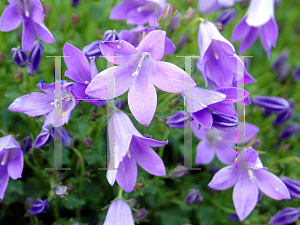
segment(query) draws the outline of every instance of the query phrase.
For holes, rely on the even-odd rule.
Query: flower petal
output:
[[[91,80],[91,72],[89,63],[86,57],[83,52],[76,47],[68,43],[66,43],[63,48],[64,60],[68,68],[66,72],[66,76],[73,80],[77,82],[84,83],[86,81],[90,82]]]
[[[23,28],[22,42],[22,46],[24,51],[29,51],[32,47],[34,43],[36,35],[34,26],[34,22],[33,21],[29,19],[25,19],[24,21]]]
[[[196,86],[196,84],[192,78],[183,70],[175,65],[171,63],[165,62],[155,62],[157,72],[152,74],[153,83],[160,89],[166,92],[173,93],[180,93],[184,91],[188,90]]]
[[[85,93],[90,96],[104,100],[111,99],[115,98],[125,93],[130,87],[134,78],[132,74],[134,71],[126,66],[114,66],[116,67],[111,67],[99,73],[91,82],[88,86]]]
[[[152,120],[153,116],[154,116],[157,104],[157,95],[156,90],[148,74],[154,70],[153,66],[149,66],[149,70],[147,73],[145,66],[142,66],[140,73],[134,79],[131,87],[128,93],[128,103],[130,110],[137,121],[144,126],[148,126]]]
[[[54,106],[50,104],[53,102],[53,96],[43,93],[39,93],[33,92],[35,93],[28,94],[18,98],[14,100],[14,102],[7,108],[11,111],[19,112],[24,113],[30,116],[38,116],[46,114],[53,110]]]
[[[222,163],[226,164],[230,164],[232,160],[236,157],[236,150],[230,145],[232,144],[222,141],[224,142],[219,142],[217,147],[216,152],[218,158]]]
[[[197,152],[195,160],[196,165],[197,164],[209,164],[214,159],[215,153],[215,147],[209,143],[206,139],[204,139],[200,141],[197,146]]]
[[[246,22],[247,17],[244,17],[236,26],[233,31],[231,41],[234,42],[242,38],[248,34],[250,29],[250,27]]]
[[[55,41],[55,40],[52,34],[48,28],[43,24],[45,23],[36,23],[35,26],[35,30],[38,37],[42,40],[47,43],[54,43]]]
[[[138,47],[138,51],[141,53],[146,52],[150,53],[152,58],[154,61],[158,61],[162,59],[164,55],[165,42],[166,32],[161,30],[156,30],[149,32],[141,42]]]
[[[249,31],[241,42],[239,49],[239,53],[240,55],[246,51],[256,40],[258,36],[259,30],[258,28],[252,27],[249,30]]]
[[[137,165],[134,156],[131,156],[131,158],[128,157],[128,155],[126,155],[123,160],[119,165],[119,170],[117,170],[116,180],[121,188],[125,190],[127,192],[131,192],[135,186],[137,178]]]
[[[192,113],[192,117],[199,123],[203,126],[208,129],[211,129],[213,122],[213,120],[211,112],[206,108],[203,109],[197,112]]]
[[[283,182],[276,176],[273,174],[263,169],[259,169],[254,171],[254,173],[256,177],[256,182],[260,190],[265,194],[274,199],[279,200],[286,199],[290,199],[290,194],[287,188]]]
[[[235,185],[239,178],[240,174],[240,173],[242,171],[235,169],[235,165],[232,165],[225,167],[218,171],[214,176],[212,180],[208,185],[211,188],[218,190],[224,190],[230,188],[234,185]]]
[[[258,188],[255,182],[251,180],[249,176],[247,171],[241,171],[241,176],[237,182],[234,188],[233,193],[233,200],[236,211],[239,218],[242,221],[250,214],[255,207],[257,203],[258,195]]]
[[[0,21],[0,28],[2,32],[7,32],[13,30],[17,28],[21,25],[22,21],[22,19],[18,12],[18,8],[17,8],[16,4],[11,4],[5,8],[2,14]]]
[[[1,180],[0,185],[0,199],[3,199],[5,191],[7,187],[9,179],[9,176],[7,171],[6,166],[1,166],[0,164],[0,182]]]
[[[23,170],[24,159],[23,156],[23,152],[20,147],[16,149],[11,149],[10,152],[12,158],[13,156],[13,159],[12,160],[8,162],[7,169],[9,175],[12,179],[16,179],[20,178]]]
[[[127,14],[134,8],[139,6],[143,4],[137,1],[123,1],[115,6],[112,10],[109,18],[112,20],[122,20],[127,18]]]
[[[158,147],[163,146],[168,144],[168,140],[166,141],[159,141],[154,139],[148,138],[141,136],[135,136],[135,139],[137,139],[143,143],[144,144],[150,147]]]
[[[105,221],[104,220],[104,225],[119,225],[123,224],[130,225],[134,225],[134,222],[131,210],[127,203],[122,199],[118,199],[118,200],[112,202],[108,210]]]
[[[134,55],[138,53],[136,48],[131,44],[127,42],[122,40],[117,40],[119,41],[114,41],[110,42],[100,43],[100,49],[103,56],[110,62],[119,65],[125,65],[130,64],[131,59]]]
[[[32,18],[35,23],[43,23],[45,15],[42,10],[37,7],[33,7]]]
[[[197,138],[201,140],[206,138],[206,134],[209,129],[207,129],[203,126],[200,127],[200,130],[199,128],[200,124],[195,120],[193,120],[192,123],[192,129],[194,134]]]
[[[166,173],[163,161],[153,149],[145,145],[142,141],[135,137],[133,137],[130,147],[130,152],[133,156],[138,164],[145,170],[149,173],[154,175],[157,176],[161,176],[166,175]]]

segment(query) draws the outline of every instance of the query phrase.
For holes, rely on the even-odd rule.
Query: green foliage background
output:
[[[43,169],[53,167],[53,144],[49,144],[40,151],[33,150],[26,154],[22,179],[10,180],[4,199],[0,204],[0,224],[70,224],[74,222],[93,224],[104,221],[107,210],[100,210],[118,195],[118,186],[111,187],[106,180],[106,171],[97,170],[106,166],[106,113],[103,107],[97,109],[83,101],[73,111],[70,121],[65,127],[73,139],[72,147],[63,149],[63,162],[65,167],[73,168],[71,171],[47,171]],[[45,0],[41,2],[50,9],[45,18],[45,23],[56,39],[54,44],[45,43],[44,56],[37,75],[32,76],[27,73],[26,68],[17,68],[12,59],[11,48],[22,45],[18,34],[22,32],[22,28],[8,33],[0,32],[0,128],[3,134],[13,134],[20,143],[28,134],[35,138],[41,130],[42,120],[31,118],[24,114],[8,111],[8,107],[15,98],[39,90],[34,86],[42,79],[49,83],[53,82],[54,59],[45,56],[62,55],[63,46],[67,42],[81,49],[93,41],[102,39],[104,31],[115,28],[119,33],[122,29],[130,29],[134,26],[127,25],[125,21],[115,21],[109,20],[110,11],[118,1],[83,0],[77,7],[72,7],[71,1]],[[185,223],[206,225],[219,224],[267,224],[271,216],[286,207],[299,207],[300,200],[277,201],[264,196],[250,216],[244,222],[230,222],[229,215],[235,212],[232,200],[232,189],[221,191],[212,191],[207,185],[214,176],[207,172],[211,165],[204,166],[194,165],[199,171],[191,171],[182,178],[173,179],[169,177],[154,177],[139,168],[138,185],[133,192],[123,194],[126,199],[135,198],[138,203],[136,209],[144,208],[150,213],[140,224],[171,225],[180,225]],[[283,50],[288,51],[290,56],[288,62],[294,71],[300,62],[299,12],[300,8],[299,0],[282,1],[274,14],[280,30],[277,47],[273,49],[269,61],[259,40],[244,55],[253,56],[248,71],[258,81],[244,87],[253,95],[279,96],[286,99],[293,98],[296,103],[293,117],[289,122],[299,122],[300,96],[300,83],[295,83],[291,74],[283,80],[279,80],[270,68],[271,64]],[[256,149],[266,153],[261,155],[262,162],[270,171],[278,176],[286,176],[300,181],[299,134],[281,143],[279,148],[273,147],[278,141],[277,136],[287,123],[276,129],[273,124],[276,115],[266,118],[262,117],[262,109],[254,106],[246,106],[246,122],[254,124],[261,129],[257,137],[263,144]],[[155,149],[162,157],[169,174],[183,159],[183,130],[167,128],[162,119],[173,114],[184,107],[182,101],[175,105],[171,101],[179,96],[158,91],[158,106],[155,117],[149,127],[141,126],[131,117],[138,130],[143,134],[147,133],[159,140],[169,139],[169,144],[165,148]],[[176,44],[183,33],[188,33],[188,43],[173,55],[165,56],[163,60],[173,63],[184,69],[184,60],[175,55],[199,55],[199,51],[197,39],[199,23],[191,23],[182,18],[180,27],[167,35]],[[46,212],[37,216],[28,216],[26,202],[27,197],[48,199],[51,208]],[[247,7],[242,7],[242,2],[234,5],[238,13],[234,21],[224,28],[223,34],[225,38],[230,39],[233,28],[246,13]],[[185,205],[185,198],[191,188],[199,189],[204,198],[203,202],[198,205]],[[177,11],[184,14],[190,6],[197,11],[195,16],[201,16],[197,10],[197,1],[193,0],[187,1],[171,0]],[[55,197],[54,190],[57,184],[73,186],[66,197],[68,200]],[[204,81],[194,67],[193,76],[199,87],[204,87]],[[84,137],[91,137],[94,143],[91,148],[86,148],[83,144]],[[96,60],[99,71],[105,70],[106,61],[102,58]],[[0,13],[8,5],[8,1],[0,1]],[[207,15],[208,20],[213,21],[220,12]],[[193,138],[193,157],[198,140]],[[222,168],[222,165],[216,158],[213,163]],[[233,44],[238,50],[238,43]],[[126,100],[127,94],[121,97]],[[125,111],[130,112],[127,105]],[[168,25],[161,29],[167,30]],[[67,70],[64,63],[63,71]],[[74,22],[77,15],[78,21]]]

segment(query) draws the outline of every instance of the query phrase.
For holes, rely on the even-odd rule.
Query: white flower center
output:
[[[137,67],[135,71],[132,75],[133,77],[134,75],[134,77],[138,75],[141,69],[144,62],[148,63],[147,64],[147,69],[145,73],[146,74],[148,72],[150,60],[151,60],[151,56],[150,53],[146,52],[142,52],[144,53],[139,53],[135,55],[132,59],[130,66],[131,67],[135,66],[136,64],[137,66]]]

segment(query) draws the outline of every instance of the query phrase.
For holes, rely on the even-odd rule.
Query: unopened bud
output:
[[[214,22],[216,23],[220,23],[223,28],[226,24],[227,24],[231,22],[236,16],[237,13],[235,9],[227,9],[225,10],[218,16]]]
[[[194,189],[190,189],[192,190],[189,190],[186,200],[186,203],[190,205],[191,204],[198,204],[203,201],[203,198],[199,191],[200,190]]]
[[[193,8],[189,7],[189,8],[186,12],[184,16],[184,17],[186,20],[187,21],[191,20],[194,16],[195,14],[195,10]]]
[[[120,98],[119,98],[115,100],[115,107],[120,110],[124,110],[125,106],[125,105],[124,101]]]
[[[20,49],[19,45],[17,48],[12,48],[11,50],[13,54],[13,59],[16,64],[21,67],[23,67],[24,66],[26,62],[27,56],[26,52]]]
[[[271,69],[274,70],[278,69],[279,68],[284,65],[287,61],[289,56],[287,52],[285,51],[283,51],[277,58],[273,64],[272,63]]]
[[[23,149],[24,153],[28,152],[32,147],[32,138],[29,136],[26,137],[22,140],[23,144]]]
[[[221,130],[228,131],[235,129],[236,129],[237,126],[239,122],[238,118],[235,116],[230,116],[222,114],[216,113],[212,113],[213,120],[213,124],[212,126],[216,128]]]
[[[84,143],[85,147],[90,148],[93,144],[93,142],[91,138],[90,137],[86,137],[85,139],[84,137],[83,145]]]
[[[103,38],[103,42],[112,41],[116,41],[120,39],[119,34],[115,31],[117,30],[107,30],[104,34]]]
[[[170,127],[173,128],[187,128],[189,125],[191,120],[191,116],[186,112],[182,110],[179,111],[173,115],[168,117],[165,123]]]
[[[166,22],[170,17],[173,12],[173,9],[171,4],[170,3],[166,3],[163,8],[161,17],[162,17],[164,22]]]
[[[186,33],[182,34],[182,35],[179,39],[177,43],[176,48],[177,50],[181,48],[187,43],[188,39],[188,35]]]
[[[44,47],[43,43],[36,40],[32,48],[28,59],[27,70],[30,74],[35,74],[37,71],[39,66],[42,59]]]
[[[280,133],[278,137],[280,139],[285,139],[290,137],[293,136],[299,132],[300,128],[299,129],[299,124],[295,123],[291,124],[290,124],[285,127]]]
[[[143,220],[146,216],[148,212],[143,208],[141,209],[140,209],[136,212],[135,217],[135,219],[136,221]]]
[[[292,68],[288,65],[284,65],[280,67],[276,75],[278,79],[283,79],[290,73],[291,69]]]
[[[80,2],[80,0],[72,0],[72,6],[74,6],[74,7],[78,5]]]
[[[170,32],[177,28],[177,26],[178,28],[180,24],[180,20],[182,16],[182,14],[180,13],[176,13],[173,18],[172,17],[171,23],[168,30],[170,31],[168,32]]]
[[[293,75],[295,82],[298,82],[300,79],[300,66],[294,71]]]
[[[188,173],[188,172],[187,168],[181,165],[180,165],[174,169],[171,174],[172,176],[173,177],[177,177],[175,178],[181,177]]]
[[[71,18],[71,23],[74,27],[75,26],[78,24],[79,20],[79,16],[77,14],[73,14]]]

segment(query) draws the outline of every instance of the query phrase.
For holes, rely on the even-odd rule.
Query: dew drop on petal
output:
[[[118,47],[116,48],[121,49],[121,46],[119,45],[116,46]]]

